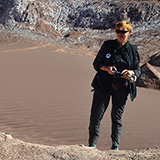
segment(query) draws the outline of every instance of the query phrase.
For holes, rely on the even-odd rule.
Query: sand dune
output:
[[[63,144],[83,144],[87,145],[88,137],[88,126],[92,96],[90,84],[95,73],[92,66],[93,57],[88,57],[77,55],[75,55],[76,49],[67,49],[63,47],[46,44],[22,43],[12,43],[10,44],[0,44],[0,116],[0,131],[10,134],[14,137],[22,140],[35,143],[52,145]],[[141,88],[138,88],[138,96],[134,102],[132,103],[128,101],[123,120],[123,128],[121,140],[121,149],[137,149],[150,147],[154,147],[160,145],[160,124],[160,112],[159,105],[160,91]],[[110,139],[110,106],[103,120],[101,128],[101,132],[97,147],[102,150],[109,149],[111,144]],[[81,53],[80,49],[77,53]]]

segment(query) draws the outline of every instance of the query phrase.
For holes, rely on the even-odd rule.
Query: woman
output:
[[[94,68],[97,72],[93,80],[92,85],[94,91],[93,100],[90,118],[89,133],[89,147],[95,147],[99,136],[100,123],[103,116],[108,106],[111,96],[112,98],[112,109],[111,113],[112,125],[112,134],[111,132],[112,145],[111,149],[118,150],[120,143],[120,139],[122,124],[122,115],[124,111],[127,98],[129,93],[132,101],[133,101],[136,96],[136,85],[132,78],[133,77],[134,79],[140,75],[139,56],[136,46],[129,43],[128,38],[132,32],[132,25],[126,21],[122,21],[117,23],[115,28],[117,39],[113,40],[109,40],[104,42],[95,59],[93,63]]]

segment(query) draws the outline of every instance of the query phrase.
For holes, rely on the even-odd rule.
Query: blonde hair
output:
[[[131,24],[129,22],[125,21],[121,21],[117,23],[115,27],[115,29],[123,29],[121,28],[125,29],[124,28],[128,30],[130,32],[132,32],[133,28]]]

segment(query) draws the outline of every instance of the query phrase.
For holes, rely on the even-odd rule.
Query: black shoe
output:
[[[119,148],[115,146],[113,146],[112,145],[111,150],[119,150]]]
[[[89,147],[96,147],[96,145],[89,145]]]

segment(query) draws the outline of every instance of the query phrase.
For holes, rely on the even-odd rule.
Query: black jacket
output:
[[[139,55],[137,50],[137,46],[133,45],[128,42],[122,47],[119,46],[116,39],[114,40],[109,40],[104,42],[97,55],[93,63],[94,68],[97,72],[92,82],[92,87],[96,89],[98,89],[105,93],[108,93],[110,90],[111,84],[113,80],[113,75],[108,74],[108,72],[100,70],[100,69],[103,65],[110,66],[116,66],[116,67],[120,72],[125,69],[127,69],[132,70],[134,71],[136,76],[139,77],[141,72],[140,70],[139,61]],[[128,80],[128,84],[130,93],[131,100],[133,101],[133,100],[136,96],[136,84],[134,83],[130,83]],[[125,68],[119,63],[119,65],[117,61],[115,63],[115,56],[119,51],[119,55],[125,60],[126,64]]]

